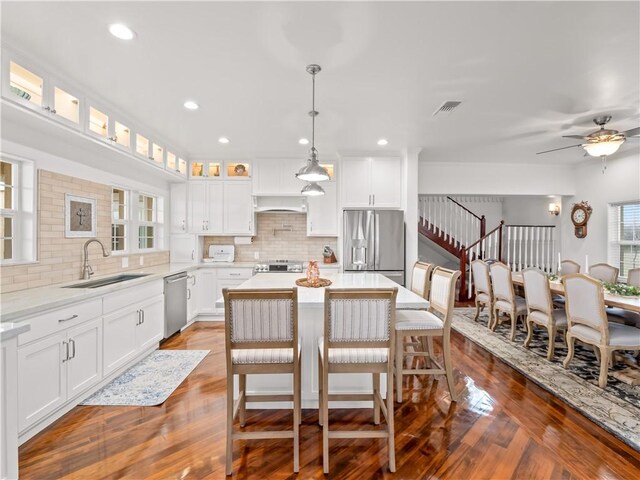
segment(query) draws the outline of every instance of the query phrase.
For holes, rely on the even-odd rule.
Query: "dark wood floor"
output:
[[[397,474],[388,474],[386,448],[383,440],[340,440],[331,442],[331,478],[350,479],[388,478],[407,479],[435,478],[466,479],[519,479],[582,478],[631,479],[640,478],[640,459],[638,453],[477,346],[453,333],[454,355],[458,386],[467,388],[457,404],[449,401],[445,381],[429,379],[422,385],[416,378],[406,379],[405,400],[396,410]],[[163,405],[156,407],[78,407],[20,448],[20,479],[224,479],[225,379],[223,329],[221,324],[197,323],[162,346],[167,349],[211,349],[210,353]],[[301,468],[298,476],[292,473],[291,440],[235,442],[234,478],[290,479],[322,478],[321,435],[315,410],[304,410],[301,432]],[[292,415],[286,411],[249,411],[247,425],[258,422],[263,426],[288,426]],[[330,417],[333,425],[370,421],[371,410],[333,410]]]

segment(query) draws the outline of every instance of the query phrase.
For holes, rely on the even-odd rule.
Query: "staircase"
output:
[[[487,233],[486,228],[486,218],[473,212],[450,196],[420,195],[419,200],[420,219],[417,232],[429,240],[459,259],[461,275],[458,290],[458,302],[473,299],[473,281],[470,268],[470,263],[476,259],[492,260],[504,262],[515,272],[531,267],[536,267],[548,272],[555,272],[554,258],[556,254],[555,241],[555,227],[544,225],[505,225],[503,221]]]

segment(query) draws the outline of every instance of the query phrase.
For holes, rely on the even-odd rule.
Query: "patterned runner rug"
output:
[[[210,350],[157,350],[152,353],[84,401],[80,405],[124,406],[152,406],[162,404],[208,354]]]
[[[519,322],[515,343],[509,340],[509,323],[498,325],[494,333],[487,328],[488,316],[485,310],[480,316],[478,322],[473,321],[475,309],[461,308],[454,311],[452,328],[491,353],[601,426],[635,449],[640,451],[640,386],[633,386],[623,383],[612,376],[613,371],[628,368],[619,362],[609,370],[607,389],[600,389],[597,384],[599,369],[599,364],[592,350],[576,342],[575,355],[567,371],[563,368],[562,363],[567,353],[567,349],[558,335],[555,345],[555,355],[553,361],[548,361],[546,357],[548,338],[547,332],[541,328],[535,328],[533,339],[528,349],[523,346],[526,333],[524,326]]]

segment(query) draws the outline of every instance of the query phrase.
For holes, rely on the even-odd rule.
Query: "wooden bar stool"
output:
[[[301,390],[300,353],[298,337],[297,300],[297,288],[262,290],[223,289],[225,308],[226,363],[227,371],[227,420],[226,443],[226,475],[232,475],[233,440],[250,439],[293,438],[293,469],[296,474],[299,470],[299,427],[301,420]],[[234,431],[234,420],[238,415],[240,425],[245,426],[246,402],[281,402],[293,400],[293,430],[249,432]],[[293,376],[293,391],[291,395],[246,395],[246,374],[281,374],[290,372]],[[239,377],[239,397],[234,401],[234,375]]]
[[[396,311],[395,306],[397,288],[368,289],[327,289],[325,291],[325,313],[324,337],[319,338],[319,422],[323,429],[323,468],[325,474],[329,473],[329,440],[339,438],[386,438],[388,442],[389,470],[395,472],[394,412],[393,399],[393,357],[395,334],[394,324]],[[380,424],[380,412],[382,409],[386,422],[386,429],[329,430],[329,401],[356,401],[373,400],[374,416],[374,424]],[[372,375],[373,389],[372,394],[331,394],[328,390],[329,373],[363,373]],[[386,401],[382,397],[380,391],[380,373],[386,373],[387,386]]]

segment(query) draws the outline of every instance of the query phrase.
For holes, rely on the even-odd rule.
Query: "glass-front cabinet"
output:
[[[173,171],[177,171],[177,158],[175,154],[174,153],[167,150],[166,163],[166,168],[169,170]]]
[[[190,161],[189,177],[193,179],[199,179],[208,178],[212,179],[221,177],[222,169],[221,162],[217,161]]]
[[[7,71],[9,77],[7,82],[3,82],[8,87],[5,91],[5,97],[9,98],[30,108],[38,109],[45,108],[44,101],[45,88],[44,83],[44,76],[30,67],[25,66],[24,62],[10,61]]]
[[[151,159],[149,146],[150,144],[149,140],[146,136],[136,133],[135,137],[136,139],[135,153],[139,156],[147,160]]]
[[[131,148],[131,132],[129,128],[125,125],[115,120],[114,132],[115,130],[114,140],[116,144],[128,150],[132,149]]]
[[[62,119],[76,126],[80,126],[80,111],[81,113],[80,99],[72,94],[68,91],[58,86],[54,86],[53,105],[54,105],[52,113],[58,116]]]
[[[183,158],[178,158],[178,171],[182,176],[186,176],[187,172],[187,167],[188,161]]]
[[[88,132],[100,138],[105,140],[109,138],[109,116],[101,110],[95,107],[91,106],[89,107],[88,124]]]
[[[225,162],[225,173],[227,178],[234,179],[247,179],[251,177],[251,167],[250,162]]]
[[[151,158],[156,165],[163,167],[164,165],[164,148],[156,143],[152,143],[152,149]]]

